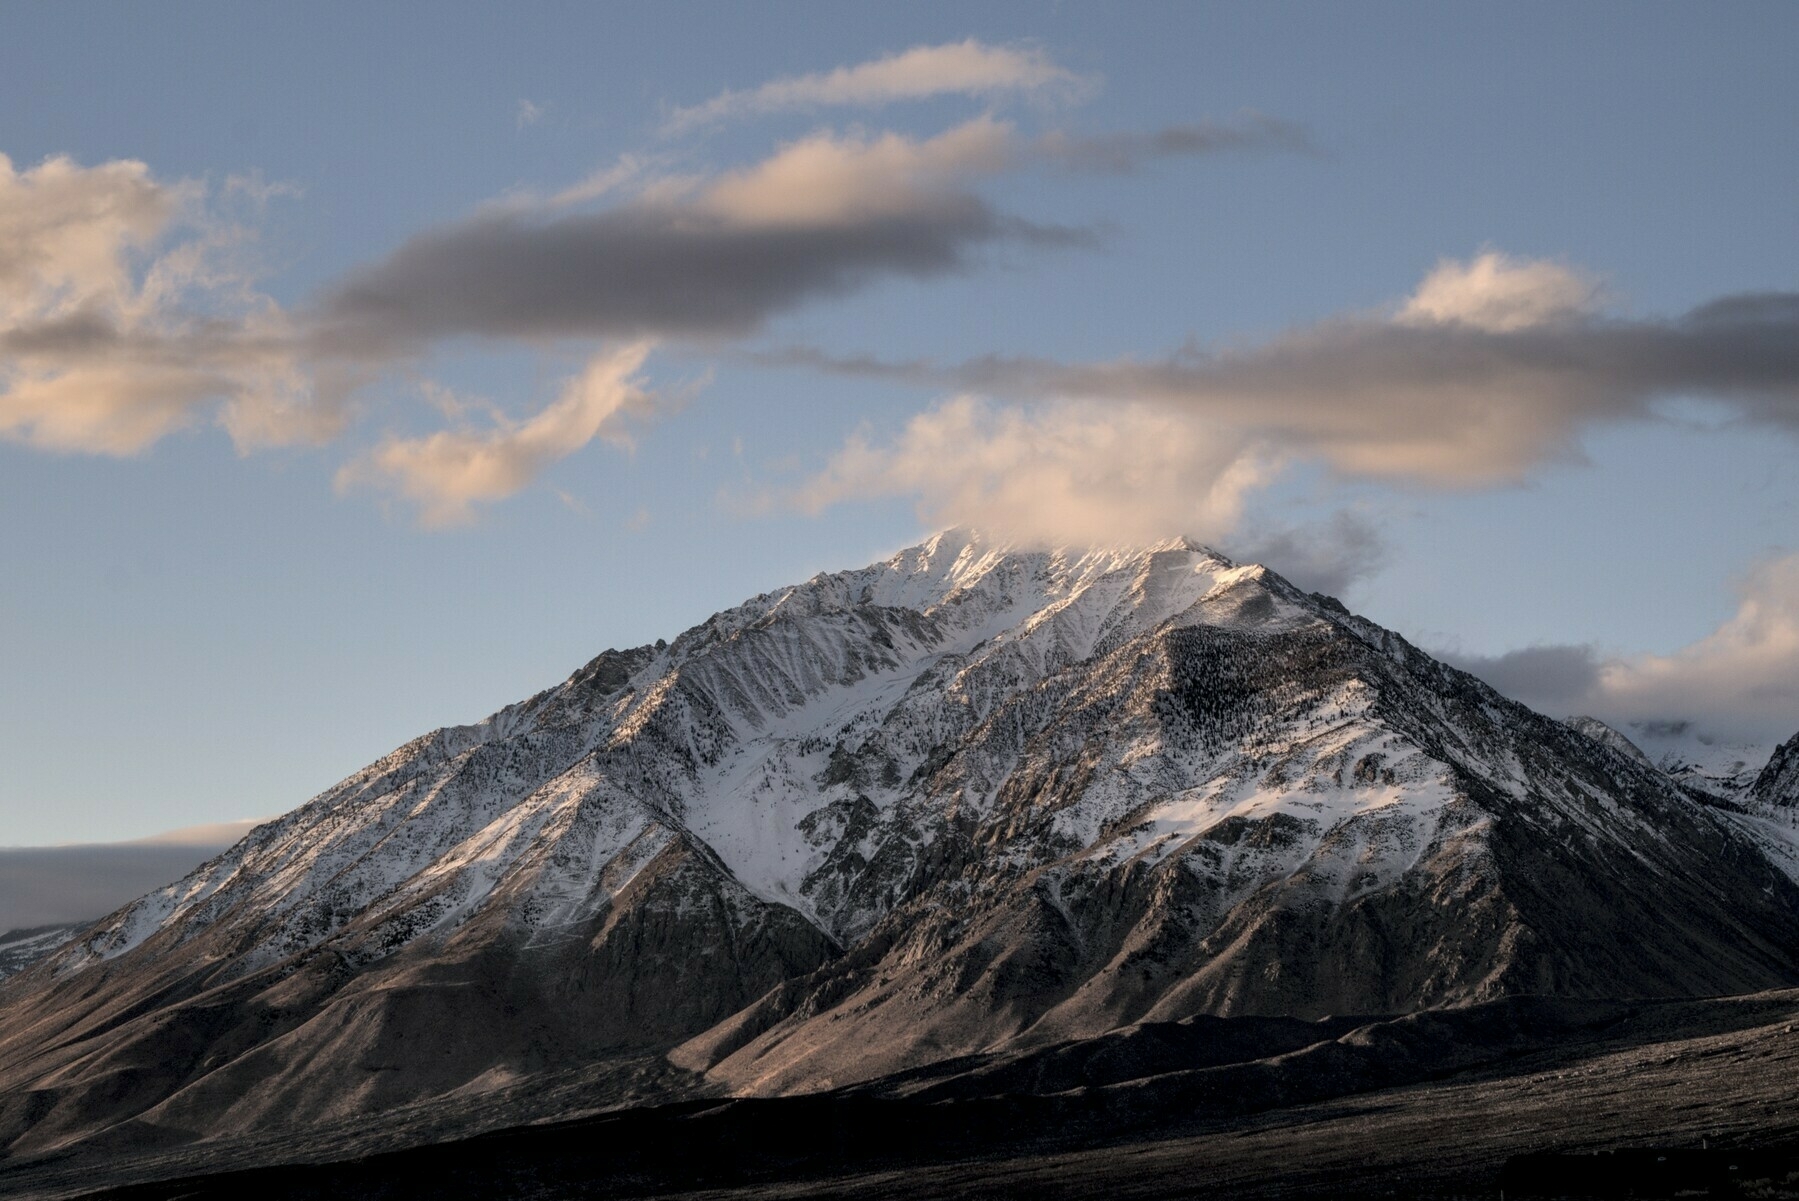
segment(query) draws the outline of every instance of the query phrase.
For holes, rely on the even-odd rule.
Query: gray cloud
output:
[[[1363,515],[1351,510],[1340,510],[1322,522],[1274,530],[1252,529],[1230,541],[1229,552],[1239,561],[1259,563],[1272,568],[1303,589],[1339,598],[1355,583],[1373,575],[1385,562],[1386,542],[1377,526]]]
[[[1286,454],[1321,459],[1347,474],[1461,487],[1514,483],[1545,461],[1578,457],[1577,437],[1591,423],[1651,417],[1657,401],[1688,396],[1715,398],[1744,419],[1799,431],[1799,294],[1725,296],[1675,319],[1624,319],[1592,310],[1590,285],[1565,269],[1488,254],[1466,264],[1444,263],[1394,316],[1351,316],[1285,334],[1257,347],[1212,354],[1187,350],[1159,361],[1071,364],[1041,359],[988,357],[947,366],[834,357],[809,348],[766,355],[760,361],[890,378],[1030,402],[1046,398],[1165,406]]]
[[[499,208],[414,238],[381,262],[354,273],[326,295],[318,313],[319,343],[334,352],[379,357],[462,334],[500,338],[740,336],[805,301],[839,295],[889,276],[929,277],[963,269],[975,247],[1001,241],[1046,245],[1089,244],[1089,232],[1037,224],[997,212],[968,188],[974,178],[1013,168],[1018,153],[1011,127],[983,117],[921,142],[891,134],[869,139],[818,134],[788,145],[754,167],[700,181],[652,181],[634,198],[598,212],[566,212],[553,205]]]
[[[1439,657],[1478,676],[1504,694],[1554,717],[1589,712],[1620,728],[1635,723],[1698,721],[1711,733],[1754,741],[1785,739],[1799,729],[1799,553],[1787,553],[1762,560],[1738,582],[1738,610],[1713,632],[1672,654],[1605,657],[1589,645],[1543,645],[1488,658],[1446,653]]]
[[[177,880],[214,855],[238,841],[260,822],[241,820],[185,828],[130,842],[43,847],[0,847],[0,934],[13,929],[95,920],[141,896]]]
[[[0,848],[0,931],[96,919],[141,896],[178,879],[223,848],[224,844],[203,846],[115,844],[50,848]]]
[[[1307,129],[1295,123],[1251,111],[1230,122],[1205,121],[1166,127],[1150,133],[1120,132],[1084,136],[1055,131],[1038,138],[1032,152],[1044,161],[1072,170],[1123,174],[1135,171],[1150,162],[1165,158],[1192,157],[1237,151],[1273,150],[1304,154],[1317,153]]]
[[[1552,644],[1534,646],[1490,657],[1439,651],[1438,658],[1476,676],[1501,693],[1539,711],[1558,717],[1592,708],[1600,682],[1601,660],[1592,646],[1581,644]]]
[[[1001,216],[973,196],[945,197],[916,211],[830,225],[751,229],[694,217],[677,206],[650,205],[542,220],[510,214],[485,217],[413,239],[386,260],[351,277],[324,301],[321,330],[328,345],[379,354],[465,333],[500,338],[682,336],[735,336],[754,332],[766,319],[801,303],[854,290],[884,275],[926,277],[963,268],[971,248],[1003,238],[1049,245],[1086,241],[1086,236]]]

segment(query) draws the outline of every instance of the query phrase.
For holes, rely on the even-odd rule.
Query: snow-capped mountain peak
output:
[[[1779,823],[1696,801],[1605,729],[1549,722],[1333,602],[1184,539],[1122,548],[1032,548],[953,529],[877,563],[755,596],[664,643],[602,653],[554,687],[486,718],[417,738],[165,888],[125,908],[11,983],[92,1015],[102,1041],[139,1037],[104,1016],[128,997],[245,997],[242,1063],[179,1071],[182,1105],[252,1123],[251,1103],[302,1113],[464,1087],[539,1047],[674,1048],[675,1061],[740,1091],[812,1087],[1023,1039],[1079,1037],[1130,1022],[1211,1013],[1393,1012],[1526,990],[1611,995],[1765,987],[1799,976],[1791,933],[1799,902]],[[332,1063],[391,1060],[390,1042],[413,1037],[410,997],[428,995],[469,1022],[461,1066],[406,1070],[371,1092],[340,1073],[336,1093],[296,1067],[329,1043]],[[532,1015],[531,1023],[494,1024],[483,997]]]

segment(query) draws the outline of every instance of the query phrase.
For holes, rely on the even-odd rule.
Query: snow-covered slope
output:
[[[471,725],[423,736],[117,915],[0,990],[0,1099],[0,1138],[39,1148],[125,1118],[169,1136],[353,1114],[617,1056],[662,1051],[721,1086],[752,1092],[817,1087],[949,1055],[1194,1014],[1402,1011],[1519,991],[1606,995],[1722,992],[1799,981],[1799,891],[1729,812],[1698,804],[1641,758],[1523,709],[1330,601],[1185,541],[1100,551],[1031,551],[953,530],[880,563],[756,597],[663,644],[604,653],[556,687]]]
[[[0,934],[0,979],[16,974],[44,958],[82,931],[86,923],[75,923],[10,930]]]
[[[1735,825],[1774,865],[1799,882],[1799,735],[1772,750],[1765,745],[1713,736],[1687,721],[1640,721],[1629,723],[1630,737],[1594,717],[1567,718],[1567,725],[1642,763],[1652,765],[1695,801],[1724,810]]]
[[[1708,733],[1689,721],[1634,721],[1627,725],[1628,737],[1656,767],[1695,793],[1739,804],[1751,799],[1753,786],[1772,749],[1768,745],[1721,737]]]

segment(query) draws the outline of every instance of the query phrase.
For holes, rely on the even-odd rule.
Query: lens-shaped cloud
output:
[[[1011,127],[982,117],[923,141],[892,134],[866,137],[820,133],[790,144],[756,165],[703,180],[654,180],[627,200],[597,212],[568,212],[555,205],[497,208],[459,224],[419,235],[377,264],[354,273],[326,297],[318,317],[321,350],[378,358],[405,353],[439,339],[463,335],[503,338],[604,337],[736,337],[756,331],[771,317],[811,300],[840,295],[890,276],[928,277],[963,269],[975,247],[994,242],[1072,243],[1088,240],[1081,232],[1040,226],[998,213],[968,187],[973,179],[1009,168],[1015,139]]]

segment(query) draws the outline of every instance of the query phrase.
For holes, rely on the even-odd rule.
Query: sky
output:
[[[759,591],[872,561],[955,522],[1028,543],[1145,541],[1183,532],[1324,591],[1546,712],[1690,722],[1718,736],[1772,742],[1799,730],[1799,470],[1799,8],[1786,4],[583,5],[186,4],[177,8],[0,4],[0,847],[112,841],[284,812],[421,731],[479,717],[557,681],[604,648],[653,642]]]

